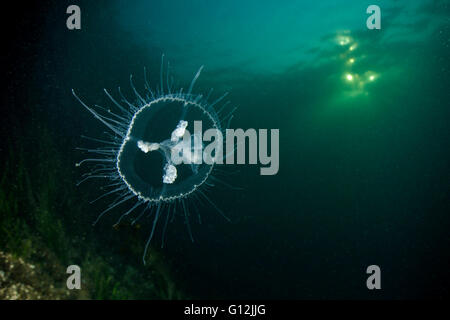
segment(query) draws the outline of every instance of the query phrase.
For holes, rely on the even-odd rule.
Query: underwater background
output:
[[[2,100],[0,206],[0,299],[389,299],[444,298],[449,296],[450,203],[449,199],[450,93],[450,7],[448,1],[268,1],[219,1],[102,1],[38,1],[12,7],[1,24],[6,46],[2,53]],[[260,176],[258,166],[223,166],[226,182],[243,190],[218,185],[208,196],[232,220],[228,223],[212,206],[200,206],[202,224],[192,218],[191,227],[195,241],[191,243],[184,219],[177,219],[169,225],[163,249],[159,236],[153,240],[146,266],[142,265],[142,253],[150,228],[151,219],[141,224],[112,227],[124,209],[114,209],[95,226],[91,224],[113,199],[107,197],[93,204],[89,202],[102,194],[103,180],[76,185],[87,169],[74,165],[87,156],[75,148],[98,146],[82,139],[81,135],[102,138],[106,128],[80,105],[70,93],[73,87],[88,105],[111,105],[102,90],[120,87],[130,96],[129,75],[133,74],[136,87],[142,91],[144,66],[150,84],[158,85],[162,53],[170,63],[172,76],[180,86],[187,87],[200,65],[205,65],[193,93],[206,93],[212,87],[217,97],[226,91],[232,104],[238,106],[230,127],[280,129],[280,170],[276,176]],[[78,264],[82,271],[82,291],[68,291],[65,286],[67,265]],[[366,288],[366,267],[373,264],[381,266],[382,289],[371,291]],[[381,7],[381,30],[366,29],[366,8],[372,3]],[[66,29],[66,8],[73,3],[81,7],[81,30]]]

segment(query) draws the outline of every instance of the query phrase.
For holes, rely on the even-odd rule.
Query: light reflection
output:
[[[343,46],[347,45],[352,41],[350,37],[348,36],[341,35],[337,37],[337,41],[339,44],[339,45]]]
[[[369,90],[372,85],[380,76],[380,74],[365,66],[364,61],[365,56],[362,52],[359,56],[355,50],[359,48],[359,44],[351,37],[349,31],[344,34],[338,34],[335,39],[336,44],[343,47],[340,53],[339,58],[345,66],[344,72],[341,77],[342,81],[346,84],[343,94],[348,97],[355,97],[363,95],[368,96],[370,91]],[[358,59],[358,65],[355,65],[356,59]]]

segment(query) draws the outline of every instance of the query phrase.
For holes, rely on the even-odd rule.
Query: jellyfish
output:
[[[94,178],[106,179],[105,192],[90,203],[115,194],[115,199],[98,215],[95,224],[106,214],[119,207],[127,206],[118,219],[117,225],[125,218],[130,218],[132,226],[144,216],[150,214],[153,218],[151,228],[142,257],[144,265],[148,249],[159,221],[164,217],[161,246],[163,246],[167,224],[179,212],[185,217],[190,240],[194,242],[189,220],[192,210],[198,211],[197,203],[210,205],[226,219],[230,220],[214,203],[208,194],[217,183],[226,183],[216,176],[216,161],[201,161],[203,142],[197,132],[191,136],[188,129],[192,130],[196,121],[201,121],[202,125],[223,132],[228,127],[236,107],[230,110],[229,103],[224,101],[227,92],[210,103],[212,88],[206,96],[192,93],[194,86],[204,66],[197,71],[185,93],[182,88],[176,89],[168,71],[164,72],[164,56],[162,56],[159,87],[152,91],[147,80],[147,73],[144,67],[144,92],[139,94],[130,75],[130,85],[135,97],[131,100],[126,98],[119,87],[117,99],[104,88],[104,92],[111,102],[111,109],[99,106],[89,107],[72,89],[72,93],[79,103],[108,129],[105,139],[82,136],[102,145],[95,149],[77,148],[94,155],[83,160],[75,165],[80,166],[86,163],[90,164],[90,172],[86,173],[78,184]],[[174,161],[174,155],[178,156],[181,161]]]

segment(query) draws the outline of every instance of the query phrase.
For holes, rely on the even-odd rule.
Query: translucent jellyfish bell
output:
[[[203,107],[199,104],[190,102],[186,104],[184,99],[166,98],[158,99],[144,106],[134,115],[126,137],[119,151],[117,166],[120,175],[123,180],[134,193],[144,200],[149,202],[168,201],[186,197],[207,179],[213,165],[205,163],[195,164],[201,161],[201,149],[203,145],[199,136],[194,133],[194,121],[201,121],[202,125],[211,128],[219,128],[212,118],[205,113]],[[174,154],[179,154],[181,163],[174,162]],[[196,147],[200,148],[200,152],[196,152]],[[190,138],[185,138],[188,131]]]

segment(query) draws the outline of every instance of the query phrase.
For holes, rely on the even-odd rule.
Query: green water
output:
[[[411,298],[448,296],[449,158],[449,4],[445,1],[379,1],[382,15],[381,30],[366,29],[367,1],[284,1],[230,1],[218,3],[198,1],[80,1],[82,30],[70,31],[65,26],[65,2],[38,5],[35,13],[27,13],[18,28],[13,30],[3,102],[5,124],[2,129],[3,178],[2,191],[2,215],[17,217],[28,233],[44,239],[45,248],[56,253],[61,264],[79,264],[89,272],[99,297],[139,298],[156,298],[155,290],[150,289],[149,269],[141,265],[142,249],[149,232],[150,218],[139,229],[111,227],[125,209],[114,210],[94,228],[91,223],[112,200],[107,198],[90,206],[89,201],[101,194],[101,181],[74,187],[85,171],[73,165],[85,156],[74,148],[87,146],[81,135],[101,138],[105,130],[70,94],[73,87],[89,104],[109,105],[102,88],[114,90],[119,86],[130,96],[129,75],[133,73],[138,90],[143,90],[143,67],[147,68],[150,85],[158,85],[161,54],[169,61],[174,81],[186,89],[199,66],[205,67],[196,85],[196,94],[213,89],[217,96],[228,90],[231,104],[238,106],[231,127],[280,129],[280,170],[276,176],[259,176],[259,166],[224,166],[226,182],[243,189],[216,187],[209,196],[233,222],[227,222],[210,206],[200,206],[202,224],[193,218],[191,224],[195,242],[191,243],[183,218],[169,225],[164,250],[158,237],[153,245],[166,265],[157,270],[170,270],[170,280],[189,298],[339,298]],[[375,292],[366,289],[366,268],[373,263],[382,269],[382,290]],[[18,240],[4,236],[3,249],[27,256],[29,243],[14,246]],[[11,220],[3,218],[3,230],[10,230]],[[169,288],[159,298],[176,297]],[[26,203],[23,209],[13,209],[12,203]],[[131,268],[127,277],[121,275]]]

